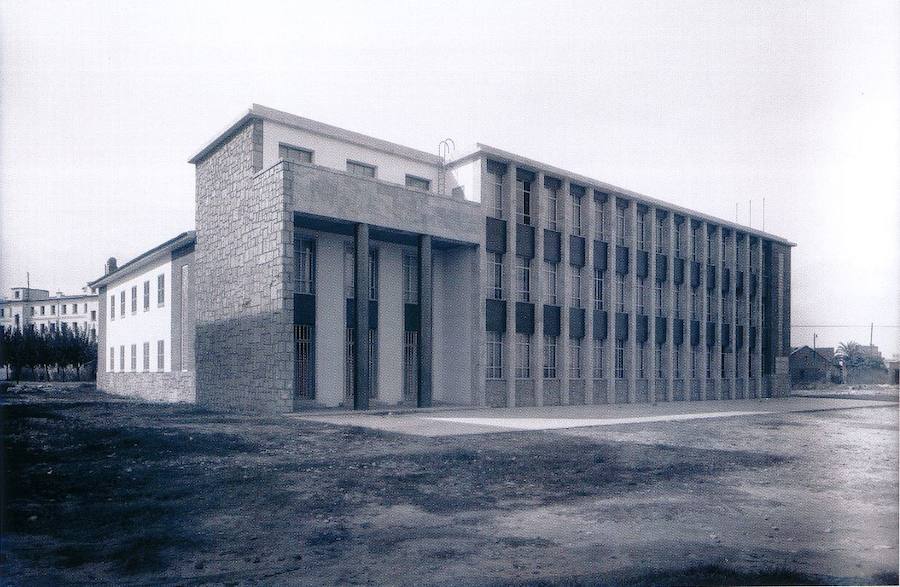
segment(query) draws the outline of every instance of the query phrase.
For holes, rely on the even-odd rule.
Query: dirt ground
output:
[[[0,408],[3,464],[2,575],[6,585],[74,583],[498,585],[615,584],[621,585],[898,583],[898,415],[896,406],[605,427],[426,438],[284,418],[247,417],[209,413],[189,406],[164,406],[110,399],[90,390],[73,388],[4,394]]]

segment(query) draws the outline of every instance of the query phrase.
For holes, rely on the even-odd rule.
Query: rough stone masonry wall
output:
[[[293,409],[294,381],[292,292],[287,289],[293,252],[291,215],[287,212],[284,164],[278,164],[262,173],[262,122],[250,121],[196,166],[196,180],[196,347],[197,400],[200,405],[228,411],[279,413]]]

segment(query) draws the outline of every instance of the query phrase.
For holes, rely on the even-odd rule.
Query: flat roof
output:
[[[249,120],[267,120],[327,137],[428,164],[438,166],[443,165],[443,159],[437,155],[388,141],[313,120],[254,103],[247,111],[211,140],[188,161],[193,165],[201,161],[212,151],[229,138]]]
[[[88,283],[89,286],[93,288],[105,285],[112,280],[126,275],[158,259],[165,254],[181,248],[188,245],[195,243],[196,235],[194,230],[184,232],[141,254],[120,266],[114,271]]]
[[[651,205],[688,217],[701,220],[793,247],[797,244],[782,237],[674,204],[571,171],[538,161],[478,142],[475,148],[447,164],[448,169],[484,155],[506,162],[519,164],[535,170],[547,171],[552,175],[556,175],[570,179],[589,188],[630,199],[646,204]]]

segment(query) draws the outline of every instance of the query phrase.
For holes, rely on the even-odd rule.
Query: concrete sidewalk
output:
[[[290,417],[343,426],[355,426],[405,434],[434,437],[531,430],[547,430],[583,427],[682,421],[696,419],[737,417],[769,414],[881,407],[898,407],[898,402],[844,399],[789,397],[784,398],[661,403],[657,404],[591,405],[502,408],[475,408],[468,410],[456,410],[385,414],[355,413],[306,415],[295,414]]]

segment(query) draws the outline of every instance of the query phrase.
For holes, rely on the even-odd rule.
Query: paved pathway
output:
[[[432,437],[530,430],[547,430],[583,427],[682,421],[696,419],[737,417],[781,413],[880,407],[898,407],[897,402],[847,399],[790,397],[758,400],[733,400],[614,405],[560,406],[505,408],[476,408],[464,410],[373,414],[368,413],[315,414],[309,415],[293,414],[292,417],[337,425],[365,427],[385,431]]]

